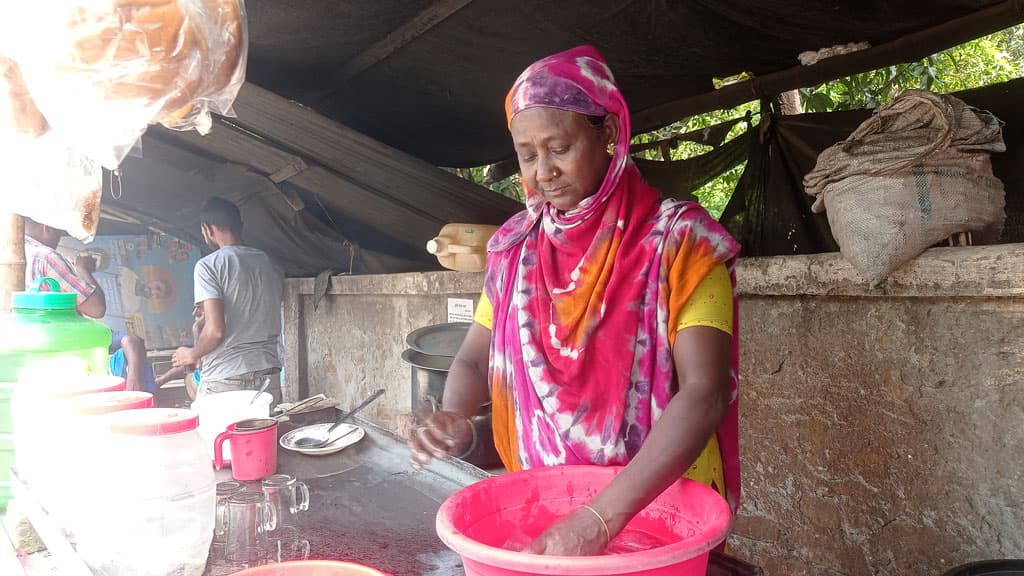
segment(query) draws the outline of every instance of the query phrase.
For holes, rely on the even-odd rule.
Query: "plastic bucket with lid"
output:
[[[92,393],[74,397],[68,400],[70,411],[76,415],[83,416],[95,416],[123,410],[147,408],[153,407],[154,403],[153,394],[147,392],[122,390],[118,391]]]
[[[214,445],[216,438],[232,424],[239,421],[254,418],[265,418],[269,416],[273,396],[265,391],[257,397],[255,391],[247,390],[216,393],[202,396],[192,403],[192,409],[199,414],[199,432],[205,441],[211,462],[214,457]],[[224,460],[231,460],[231,449],[225,445],[223,455]]]
[[[198,417],[189,410],[146,408],[134,410],[124,410],[100,416],[105,434],[100,445],[92,448],[93,468],[80,474],[73,486],[80,496],[70,516],[77,551],[94,572],[111,576],[202,576],[213,536],[216,502],[214,473],[206,456],[203,442],[197,431]]]
[[[731,524],[731,514],[727,503],[717,492],[700,483],[683,479],[673,484],[635,518],[611,544],[606,555],[587,557],[563,557],[528,554],[520,551],[555,521],[588,502],[621,471],[621,467],[577,466],[559,466],[506,474],[481,481],[455,493],[441,507],[437,516],[437,532],[443,542],[462,556],[467,576],[574,575],[618,575],[705,576],[710,551],[727,537]]]
[[[123,378],[106,375],[48,378],[45,370],[27,370],[16,386],[13,401],[13,423],[16,465],[21,479],[32,486],[48,473],[55,443],[67,438],[66,424],[70,413],[70,401],[75,397],[93,393],[123,391],[127,385]]]
[[[92,471],[95,458],[93,451],[106,444],[106,440],[102,432],[103,416],[118,411],[151,408],[154,402],[153,395],[147,392],[118,390],[74,396],[62,401],[64,409],[63,422],[48,429],[46,453],[42,475],[34,484],[36,495],[47,507],[50,514],[59,523],[63,522],[61,517],[66,509],[75,507],[74,500],[77,496],[73,480]]]
[[[264,565],[247,569],[233,574],[230,576],[391,576],[376,569],[353,563],[327,560],[306,560]]]

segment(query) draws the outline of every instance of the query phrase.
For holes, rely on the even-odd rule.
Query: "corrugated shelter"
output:
[[[197,240],[197,208],[205,196],[223,192],[244,205],[250,240],[286,263],[291,276],[311,275],[330,269],[339,272],[388,272],[434,269],[438,265],[423,250],[424,243],[447,222],[499,223],[518,209],[518,204],[435,166],[475,166],[512,157],[502,108],[505,91],[525,65],[544,55],[582,43],[596,44],[606,55],[633,109],[635,131],[648,131],[695,113],[726,107],[869,69],[918,58],[1024,20],[1024,0],[945,0],[926,4],[910,0],[859,2],[785,2],[605,0],[584,3],[504,2],[489,0],[344,1],[313,0],[298,6],[262,0],[248,1],[251,44],[248,81],[236,104],[237,118],[219,119],[209,137],[152,129],[143,140],[143,157],[127,159],[118,183],[119,198],[105,197],[105,233],[141,225]],[[839,44],[868,41],[871,48],[801,67],[797,54]],[[650,166],[651,179],[674,177],[691,183],[701,179],[693,167]],[[712,79],[750,72],[754,79],[715,90]],[[719,167],[737,162],[736,144],[706,163]]]

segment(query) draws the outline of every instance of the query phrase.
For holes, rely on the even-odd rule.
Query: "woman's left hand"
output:
[[[535,554],[566,556],[591,556],[601,554],[608,545],[606,529],[595,513],[585,508],[579,508],[572,513],[556,522],[529,545],[523,552]]]

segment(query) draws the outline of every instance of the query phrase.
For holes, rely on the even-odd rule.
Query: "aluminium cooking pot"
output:
[[[441,407],[447,375],[452,363],[453,357],[427,355],[412,349],[406,349],[402,354],[402,359],[411,366],[412,375],[411,388],[412,411],[424,418]],[[487,469],[500,466],[500,459],[494,446],[491,411],[491,403],[487,402],[481,408],[478,414],[471,419],[477,436],[477,446],[464,460],[480,468]]]

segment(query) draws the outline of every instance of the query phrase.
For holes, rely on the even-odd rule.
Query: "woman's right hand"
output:
[[[408,443],[411,452],[410,461],[415,470],[422,470],[433,458],[446,459],[463,454],[469,447],[473,440],[473,429],[470,419],[458,413],[449,411],[438,411],[430,415],[423,424],[415,428],[410,436]]]

